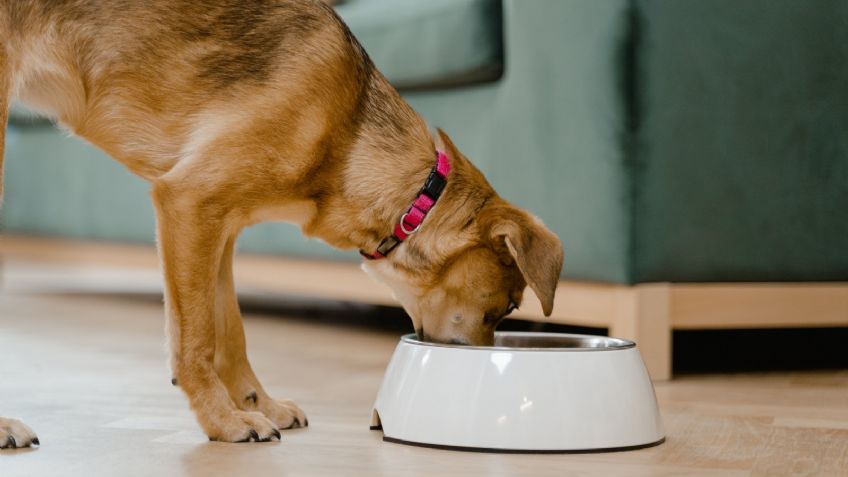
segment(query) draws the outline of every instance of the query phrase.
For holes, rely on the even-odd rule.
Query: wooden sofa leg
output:
[[[672,350],[670,316],[670,285],[666,283],[651,283],[638,285],[618,291],[616,314],[609,331],[611,336],[632,340],[636,342],[651,378],[656,381],[671,379]]]

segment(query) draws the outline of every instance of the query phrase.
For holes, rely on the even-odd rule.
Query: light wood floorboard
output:
[[[714,475],[848,475],[848,371],[680,377],[655,386],[668,433],[668,442],[658,447],[628,452],[575,455],[510,455],[465,453],[418,448],[382,442],[380,433],[368,429],[372,401],[398,337],[392,334],[255,313],[245,317],[250,357],[272,395],[295,398],[310,416],[310,428],[285,432],[282,443],[230,444],[208,442],[195,423],[181,391],[170,386],[165,356],[162,305],[154,301],[100,293],[158,288],[154,277],[118,268],[69,268],[45,263],[5,262],[0,291],[0,414],[21,417],[37,431],[43,446],[36,450],[0,451],[0,476],[265,476],[411,476]]]

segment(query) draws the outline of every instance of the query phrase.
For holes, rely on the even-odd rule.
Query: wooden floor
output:
[[[0,289],[0,414],[22,418],[36,430],[43,446],[35,450],[0,451],[0,476],[195,476],[230,475],[242,477],[420,475],[430,476],[505,475],[528,476],[595,475],[848,475],[848,372],[683,377],[655,386],[668,433],[667,442],[658,447],[629,452],[574,455],[511,455],[466,453],[418,448],[382,442],[380,432],[369,431],[370,406],[398,337],[386,333],[266,315],[249,315],[246,320],[249,349],[254,366],[272,395],[295,398],[309,415],[310,428],[284,432],[282,443],[230,444],[208,442],[195,423],[179,390],[170,386],[164,351],[162,306],[154,301],[113,294],[119,284],[149,288],[152,277],[136,277],[128,281],[120,269],[72,269],[6,261]]]

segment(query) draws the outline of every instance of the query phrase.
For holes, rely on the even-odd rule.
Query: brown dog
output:
[[[212,1],[0,0],[0,119],[5,123],[10,99],[15,97],[55,118],[65,128],[95,144],[150,183],[157,216],[158,245],[164,273],[172,371],[208,437],[224,441],[270,440],[281,429],[307,425],[306,415],[292,402],[275,400],[266,394],[247,361],[244,335],[232,277],[233,247],[240,229],[263,220],[283,220],[299,224],[304,232],[339,248],[375,251],[407,212],[434,167],[437,150],[443,151],[451,169],[445,188],[420,229],[381,260],[367,261],[364,268],[393,289],[421,336],[433,341],[491,345],[496,325],[520,300],[528,283],[549,315],[563,259],[559,240],[539,220],[502,200],[442,131],[435,135],[374,67],[365,52],[331,8],[316,0],[222,0]],[[17,445],[28,445],[35,436],[0,419],[0,446],[12,435]]]

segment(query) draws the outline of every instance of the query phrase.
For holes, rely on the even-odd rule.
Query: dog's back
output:
[[[224,0],[209,2],[182,1],[104,0],[1,0],[0,11],[1,38],[0,55],[0,105],[5,112],[10,97],[19,97],[24,103],[57,119],[63,125],[101,148],[147,180],[161,176],[211,137],[263,116],[297,117],[296,111],[324,109],[326,118],[343,116],[344,109],[355,107],[358,90],[367,76],[368,59],[331,8],[316,0],[254,1]]]

